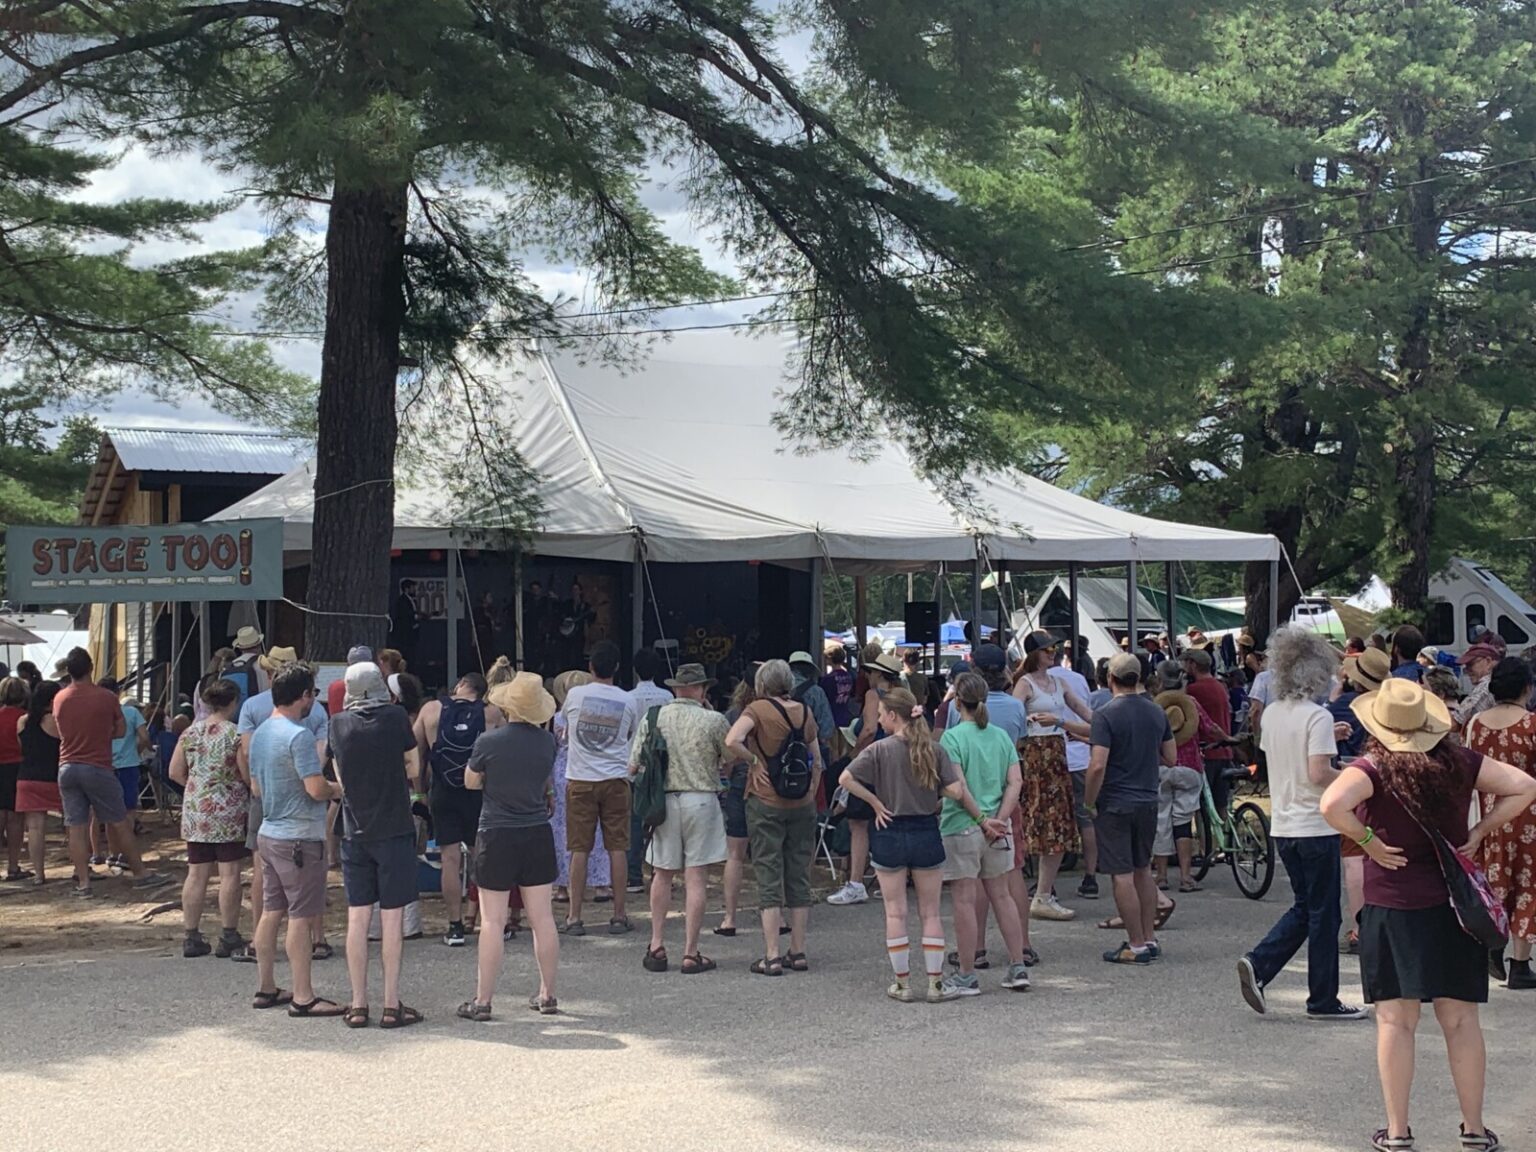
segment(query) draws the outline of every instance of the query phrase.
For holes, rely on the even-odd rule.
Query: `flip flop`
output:
[[[1170,903],[1164,908],[1160,908],[1157,912],[1154,922],[1154,928],[1162,928],[1171,917],[1176,908],[1176,902],[1170,900]]]
[[[289,1002],[288,1016],[298,1018],[332,1018],[344,1015],[345,1009],[337,1003],[321,997],[317,997],[306,1004],[295,1002]]]
[[[382,1012],[381,1016],[380,1027],[386,1029],[393,1029],[405,1027],[423,1022],[425,1018],[421,1012],[405,1005],[401,1002],[394,1007],[386,1007]]]
[[[1117,915],[1106,918],[1098,923],[1097,928],[1105,930],[1120,930],[1124,928],[1123,920]]]
[[[289,1004],[293,998],[290,991],[279,988],[271,992],[258,991],[253,997],[252,1008],[259,1010],[265,1010]]]

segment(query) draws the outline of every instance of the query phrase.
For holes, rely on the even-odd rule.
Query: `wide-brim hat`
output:
[[[879,657],[866,664],[869,669],[876,670],[898,679],[905,674],[904,664],[892,654],[884,653]]]
[[[1197,735],[1199,724],[1199,715],[1195,701],[1186,693],[1181,691],[1165,691],[1156,696],[1155,701],[1165,712],[1176,743],[1180,745],[1186,744]]]
[[[1454,725],[1445,703],[1415,682],[1400,678],[1390,678],[1377,691],[1361,695],[1351,705],[1351,709],[1368,732],[1389,751],[1426,753],[1435,747]]]
[[[819,668],[817,661],[807,652],[802,650],[794,652],[790,655],[787,662],[793,667],[796,665],[808,665],[814,668]]]
[[[1387,654],[1377,649],[1371,648],[1362,653],[1346,658],[1343,663],[1343,670],[1346,677],[1364,691],[1373,692],[1379,689],[1391,676],[1391,662]]]
[[[510,722],[520,722],[541,727],[549,722],[556,710],[555,698],[545,689],[542,678],[534,672],[520,671],[509,681],[497,685],[489,691],[487,698]]]
[[[260,647],[264,639],[263,634],[256,628],[252,626],[244,626],[238,630],[233,640],[234,647],[243,650],[254,649]]]
[[[708,676],[706,671],[702,665],[697,663],[688,663],[680,665],[674,678],[665,680],[666,686],[674,689],[683,687],[708,686],[715,683],[715,679]]]
[[[257,663],[265,671],[273,673],[285,665],[299,662],[299,657],[296,647],[274,647],[267,653],[259,657]]]

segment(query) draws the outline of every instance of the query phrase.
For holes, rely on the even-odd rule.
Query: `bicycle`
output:
[[[1234,785],[1226,813],[1218,814],[1208,780],[1203,779],[1201,810],[1194,818],[1195,852],[1191,873],[1196,881],[1203,880],[1209,871],[1218,852],[1224,855],[1232,870],[1237,887],[1248,899],[1259,900],[1266,895],[1273,881],[1276,855],[1268,817],[1252,798],[1264,795],[1265,787],[1248,767],[1235,767],[1226,770],[1223,777]],[[1250,785],[1249,797],[1234,808],[1230,805],[1239,785]]]

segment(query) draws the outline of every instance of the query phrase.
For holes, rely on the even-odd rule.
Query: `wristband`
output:
[[[1375,838],[1375,834],[1373,828],[1367,827],[1366,832],[1363,838],[1357,840],[1357,846],[1363,848]]]

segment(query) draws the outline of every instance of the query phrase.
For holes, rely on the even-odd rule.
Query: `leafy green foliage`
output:
[[[100,431],[90,418],[79,416],[68,419],[51,447],[47,440],[59,425],[46,416],[44,400],[25,384],[0,385],[0,531],[15,523],[70,523],[76,519],[78,504],[98,449]],[[3,579],[3,544],[0,544],[0,579]]]

